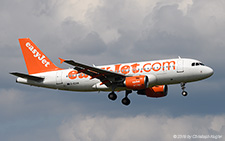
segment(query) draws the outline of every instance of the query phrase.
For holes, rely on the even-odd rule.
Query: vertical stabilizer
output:
[[[33,74],[45,72],[59,70],[61,69],[59,68],[53,64],[50,60],[29,38],[21,38],[23,39],[19,39],[19,41],[24,58],[27,68],[29,74]]]

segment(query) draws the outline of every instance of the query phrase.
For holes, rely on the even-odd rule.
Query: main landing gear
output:
[[[108,97],[109,99],[115,101],[117,98],[117,96],[114,91],[110,93],[109,92]]]
[[[122,100],[121,102],[125,105],[128,106],[130,103],[130,98],[129,100],[128,96],[131,92],[132,94],[132,90],[126,90],[125,95],[125,96]]]
[[[182,82],[181,84],[182,94],[183,96],[187,96],[188,94],[185,90],[186,86],[185,88],[185,83]]]
[[[126,90],[125,92],[125,96],[122,100],[121,102],[123,102],[121,103],[127,106],[129,105],[131,101],[130,100],[128,97],[129,94],[132,93],[132,90]],[[108,98],[111,100],[115,101],[117,98],[117,96],[113,90],[112,92],[108,94]]]

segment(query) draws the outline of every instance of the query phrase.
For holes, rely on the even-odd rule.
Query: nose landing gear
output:
[[[183,96],[187,96],[188,94],[186,91],[182,91],[182,94]]]
[[[182,94],[183,96],[187,96],[188,94],[186,90],[185,92],[185,87],[186,89],[185,85],[186,84],[182,82],[181,84]]]

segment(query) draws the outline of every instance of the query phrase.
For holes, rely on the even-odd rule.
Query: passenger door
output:
[[[184,71],[184,65],[183,67],[184,63],[184,60],[180,58],[179,58],[177,62],[177,73],[183,73]]]
[[[56,74],[56,85],[63,84],[62,79],[62,71],[57,71]]]

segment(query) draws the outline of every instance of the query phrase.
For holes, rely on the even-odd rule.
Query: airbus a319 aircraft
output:
[[[213,73],[214,70],[197,60],[184,58],[180,58],[151,61],[129,63],[98,66],[92,66],[84,64],[71,60],[66,60],[59,58],[62,63],[67,63],[75,68],[69,69],[62,69],[53,64],[41,50],[28,38],[21,38],[19,41],[25,61],[29,75],[27,74],[16,72],[11,72],[11,74],[17,76],[16,82],[29,85],[54,89],[72,91],[110,91],[108,98],[112,100],[116,100],[117,96],[115,92],[120,91],[125,91],[125,96],[122,100],[123,105],[129,105],[130,103],[128,96],[132,91],[136,91],[140,95],[145,95],[154,98],[163,97],[167,95],[169,84],[181,84],[182,92],[182,96],[187,96],[187,92],[185,90],[185,83],[197,81],[210,77]]]

